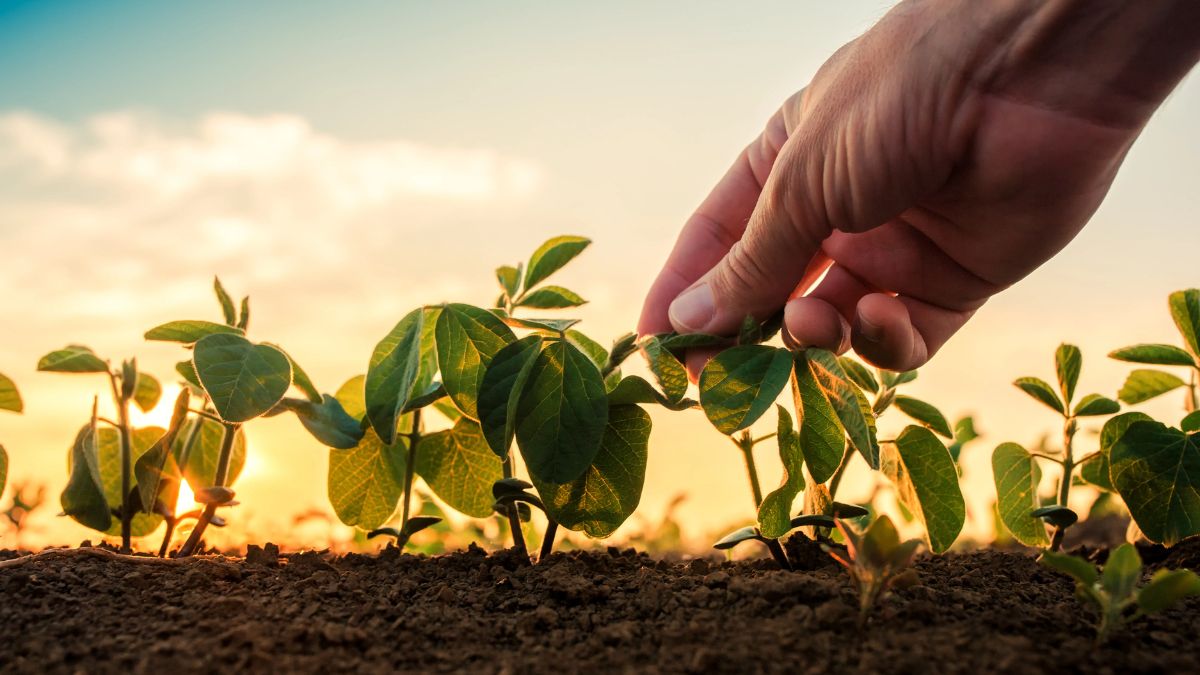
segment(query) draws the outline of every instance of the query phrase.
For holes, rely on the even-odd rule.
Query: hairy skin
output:
[[[793,345],[855,350],[876,365],[901,371],[922,365],[992,296],[1021,279],[1061,250],[1084,226],[1103,200],[1128,150],[1158,106],[1200,58],[1200,4],[1192,0],[1016,0],[982,3],[965,0],[915,0],[901,3],[864,35],[842,48],[824,64],[808,86],[786,101],[685,225],[672,252],[646,298],[638,331],[643,334],[666,331],[733,333],[747,313],[762,319],[785,307],[785,338]],[[694,378],[712,353],[688,354],[689,372]]]

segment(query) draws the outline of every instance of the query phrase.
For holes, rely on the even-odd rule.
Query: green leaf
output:
[[[603,380],[598,369],[585,354],[569,342],[558,340],[545,345],[536,358],[517,404],[515,433],[518,444],[530,474],[542,482],[565,483],[579,478],[592,463],[601,446],[607,423],[609,408]]]
[[[822,367],[808,358],[809,351],[795,354],[793,365],[792,389],[799,425],[799,444],[813,481],[820,484],[828,481],[836,471],[841,462],[846,449],[846,432],[838,414],[826,391],[818,380],[814,370],[819,371]]]
[[[788,381],[792,364],[792,356],[789,351],[763,345],[742,345],[725,350],[712,359],[705,368],[700,377],[700,402],[710,422],[722,433],[728,435],[749,427],[771,407]]]
[[[1120,406],[1117,402],[1098,394],[1089,394],[1081,399],[1076,406],[1073,414],[1076,416],[1097,416],[1113,414],[1120,411]]]
[[[859,387],[874,394],[879,393],[879,384],[869,368],[855,359],[844,356],[838,357],[838,362],[851,380]]]
[[[1029,514],[1033,517],[1041,520],[1052,526],[1063,528],[1073,525],[1079,520],[1078,514],[1071,509],[1063,505],[1055,504],[1045,506],[1035,509]]]
[[[1008,530],[1016,539],[1027,546],[1038,547],[1048,546],[1049,542],[1044,523],[1030,514],[1039,506],[1038,487],[1042,474],[1040,467],[1034,457],[1021,446],[1015,443],[1003,443],[993,451],[992,466],[997,496],[997,506],[1000,519]]]
[[[654,335],[662,345],[678,357],[690,349],[727,348],[735,345],[734,341],[729,337],[700,333],[679,334],[671,332]]]
[[[9,461],[7,452],[4,447],[0,444],[0,494],[5,490]]]
[[[636,376],[629,376],[621,379],[618,383],[608,394],[610,406],[641,404],[655,404],[660,405],[669,410],[679,411],[695,407],[699,404],[691,399],[682,399],[677,402],[672,402],[643,378]]]
[[[791,417],[783,406],[777,405],[778,424],[776,437],[781,463],[783,467],[783,477],[781,485],[763,498],[758,510],[759,529],[764,537],[775,539],[783,536],[792,529],[791,516],[792,506],[797,496],[806,487],[803,473],[804,455],[801,448],[801,438],[794,428]]]
[[[517,306],[539,309],[556,309],[576,307],[584,305],[588,302],[576,293],[561,286],[545,286],[524,296]]]
[[[177,363],[175,367],[176,372],[182,377],[187,384],[192,386],[199,392],[204,390],[196,375],[194,366],[190,360]]]
[[[108,364],[97,356],[89,347],[78,345],[71,345],[65,348],[49,353],[40,359],[37,367],[38,371],[68,373],[108,373]]]
[[[1151,399],[1185,385],[1184,381],[1173,374],[1161,371],[1148,369],[1138,369],[1131,372],[1118,393],[1119,400],[1127,404],[1137,404]]]
[[[23,402],[15,384],[11,379],[0,373],[0,410],[6,410],[19,413],[23,412]]]
[[[974,425],[974,419],[970,416],[966,416],[956,421],[954,429],[954,442],[947,447],[956,464],[959,461],[962,449],[966,444],[975,440],[979,437]]]
[[[1108,419],[1102,429],[1098,452],[1099,456],[1085,463],[1080,470],[1080,477],[1086,482],[1105,490],[1114,491],[1110,476],[1110,450],[1112,446],[1132,423],[1136,421],[1151,420],[1149,416],[1139,412],[1130,412]]]
[[[1192,355],[1200,358],[1200,289],[1189,289],[1172,293],[1169,297],[1169,306],[1172,317],[1177,327]]]
[[[572,330],[565,331],[565,338],[577,347],[590,358],[595,365],[602,371],[606,367],[609,356],[608,350],[602,345],[578,330]]]
[[[752,540],[763,541],[765,540],[755,527],[751,526],[747,526],[734,531],[723,537],[714,544],[713,548],[719,550],[726,550],[731,549],[743,542]]]
[[[1130,544],[1122,544],[1110,554],[1103,569],[1100,580],[1101,588],[1106,591],[1114,601],[1121,602],[1132,598],[1140,580],[1142,571],[1142,561],[1135,547]]]
[[[184,478],[194,491],[215,484],[216,471],[223,439],[227,427],[219,422],[205,418],[193,418],[185,423],[172,446],[172,451],[183,472]],[[229,463],[226,486],[234,485],[244,466],[246,457],[246,444],[244,432],[239,430],[234,440]],[[195,438],[185,458],[184,451],[197,423],[200,427],[195,430]]]
[[[1044,551],[1038,560],[1042,565],[1071,577],[1079,584],[1090,587],[1096,583],[1098,578],[1096,569],[1091,563],[1077,557],[1048,551]]]
[[[651,371],[667,399],[673,403],[682,400],[687,391],[688,385],[688,377],[684,365],[654,336],[641,341],[639,346]]]
[[[157,379],[145,373],[139,372],[136,377],[134,394],[133,399],[137,406],[144,412],[148,412],[156,406],[161,398],[162,390],[161,386]]]
[[[175,402],[170,426],[134,464],[134,476],[142,508],[145,512],[156,513],[156,503],[173,514],[176,505],[182,473],[170,449],[187,420],[190,392],[185,388],[180,393]]]
[[[392,444],[385,444],[374,431],[369,429],[360,443],[351,450],[330,450],[327,488],[330,502],[339,520],[347,525],[372,530],[384,524],[392,515],[402,494],[406,462],[405,455],[408,441],[402,437]]]
[[[539,335],[533,334],[509,344],[496,353],[486,370],[479,391],[477,407],[483,434],[487,444],[498,457],[507,458],[515,432],[517,405],[523,390],[544,343],[544,339]]]
[[[883,387],[888,388],[893,388],[916,380],[918,376],[918,371],[914,370],[897,372],[898,371],[889,371],[880,369],[880,377]]]
[[[1186,434],[1154,421],[1134,421],[1110,448],[1110,475],[1114,486],[1125,502],[1135,523],[1150,540],[1170,546],[1189,536],[1200,533],[1200,434]]]
[[[112,523],[112,515],[101,485],[99,474],[99,464],[95,420],[91,425],[83,427],[75,439],[70,456],[70,476],[68,484],[61,496],[61,505],[64,513],[86,527],[102,532],[106,531]]]
[[[822,390],[834,409],[844,428],[852,446],[859,452],[873,469],[880,468],[880,455],[876,432],[875,418],[871,411],[871,405],[863,393],[851,380],[831,352],[812,348],[804,350],[809,366]],[[813,460],[809,459],[810,469]]]
[[[376,346],[373,352],[364,385],[365,391],[366,414],[376,432],[384,443],[394,443],[397,421],[403,409],[414,393],[421,370],[422,337],[427,316],[423,308],[418,308],[403,317]]]
[[[214,291],[222,310],[227,325],[234,326],[237,322],[237,314],[234,302],[223,286],[218,277],[214,277]]]
[[[908,425],[894,442],[885,446],[882,459],[882,469],[896,488],[898,499],[925,525],[928,545],[933,552],[942,553],[950,548],[965,523],[965,505],[958,481],[957,469],[945,446],[927,428]]]
[[[121,441],[120,433],[114,428],[99,428],[97,436],[97,453],[100,483],[107,503],[113,507],[120,507],[124,501],[122,497]],[[167,431],[158,427],[149,427],[134,430],[131,436],[132,468],[156,443]],[[158,514],[138,513],[133,518],[131,525],[131,536],[140,537],[151,534],[163,520]],[[121,535],[121,527],[118,520],[114,519],[106,533],[111,536]]]
[[[155,341],[176,342],[186,344],[194,344],[205,337],[216,334],[237,335],[244,335],[244,331],[240,328],[208,321],[194,320],[171,321],[145,332],[144,339]]]
[[[1168,608],[1185,597],[1200,595],[1200,577],[1190,570],[1181,569],[1177,570],[1158,570],[1152,577],[1149,583],[1138,592],[1137,599],[1138,606],[1144,613],[1154,613]]]
[[[284,398],[279,404],[294,413],[308,432],[322,444],[335,449],[351,449],[357,446],[364,436],[364,430],[360,421],[346,411],[336,397],[324,395],[322,403],[317,404],[305,399]]]
[[[248,329],[248,325],[250,318],[250,301],[248,295],[241,300],[241,312],[236,327],[244,332]]]
[[[469,305],[456,303],[444,306],[437,320],[436,331],[436,346],[439,365],[444,385],[451,399],[463,414],[473,419],[478,419],[477,400],[485,372],[493,357],[504,347],[517,339],[501,319],[491,312]]]
[[[560,236],[549,239],[536,250],[531,257],[525,274],[524,287],[527,291],[560,269],[586,249],[592,242],[588,239],[576,236]]]
[[[521,272],[518,268],[511,266],[505,265],[496,269],[496,277],[499,284],[506,297],[510,299],[515,299],[518,295],[520,289],[521,277]]]
[[[1176,346],[1165,344],[1139,344],[1112,351],[1107,355],[1111,358],[1128,362],[1159,365],[1182,366],[1195,366],[1195,358],[1186,351]]]
[[[1180,429],[1185,432],[1189,433],[1193,432],[1200,431],[1200,410],[1187,414],[1182,420],[1180,424]]]
[[[1075,390],[1081,370],[1082,358],[1079,348],[1073,345],[1063,343],[1057,348],[1055,356],[1056,372],[1065,408],[1073,400]]]
[[[502,321],[508,327],[541,331],[552,334],[565,334],[571,327],[580,323],[579,319],[530,318],[521,318],[508,316],[498,312],[494,312]]]
[[[1035,377],[1022,377],[1013,382],[1019,388],[1030,396],[1046,405],[1060,414],[1066,412],[1063,403],[1050,385],[1043,380]]]
[[[940,435],[950,440],[955,439],[948,422],[942,413],[934,406],[923,401],[904,395],[897,395],[895,399],[895,405],[906,415]]]
[[[198,378],[221,418],[230,423],[243,423],[267,413],[284,397],[292,382],[292,369],[288,357],[278,349],[268,345],[256,345],[240,336],[228,334],[214,334],[201,339],[194,347],[193,362]]]
[[[564,483],[543,482],[533,478],[548,514],[567,529],[583,532],[593,538],[606,538],[630,517],[639,504],[644,483],[648,454],[648,444],[652,426],[650,416],[638,406],[611,406],[600,449],[590,465],[578,479]]]
[[[365,418],[366,412],[365,389],[366,375],[358,375],[347,380],[336,392],[335,397],[346,413],[360,422]]]
[[[285,355],[291,365],[292,371],[292,384],[302,392],[310,402],[320,405],[323,401],[323,396],[317,389],[309,376],[293,357],[289,354],[279,345],[272,343],[262,343],[275,348]]]
[[[493,513],[492,485],[503,477],[502,460],[489,447],[478,422],[462,417],[452,428],[423,437],[417,447],[415,472],[423,478],[436,495],[453,508],[469,516],[483,519]]]

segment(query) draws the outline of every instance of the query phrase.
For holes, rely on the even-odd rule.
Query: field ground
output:
[[[1037,565],[1029,553],[986,550],[917,559],[918,585],[898,590],[861,630],[856,625],[856,598],[843,572],[820,555],[803,556],[813,569],[784,573],[771,562],[666,561],[627,551],[555,554],[544,564],[524,565],[508,551],[490,555],[478,549],[432,558],[404,555],[391,548],[377,556],[304,553],[279,556],[271,546],[252,549],[246,560],[209,557],[166,563],[138,564],[96,555],[50,555],[0,569],[0,668],[5,672],[308,672],[457,671],[509,673],[558,673],[575,671],[928,673],[1035,672],[1139,673],[1196,672],[1200,661],[1200,598],[1191,599],[1169,611],[1137,621],[1100,648],[1093,647],[1092,615],[1074,600],[1072,582]],[[1169,551],[1154,547],[1141,550],[1149,569],[1200,565],[1200,543],[1192,540]],[[813,544],[792,542],[794,553]]]

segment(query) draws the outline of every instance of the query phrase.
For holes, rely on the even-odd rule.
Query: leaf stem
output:
[[[552,551],[559,526],[558,522],[553,519],[548,517],[548,524],[542,542],[538,560],[540,562],[547,560]]]
[[[415,473],[415,465],[417,457],[417,447],[420,441],[421,409],[413,411],[412,427],[410,432],[407,436],[408,442],[407,460],[405,471],[405,480],[403,488],[403,498],[401,527],[402,531],[407,533],[407,529],[410,517],[412,487]]]
[[[225,424],[222,444],[217,464],[214,487],[226,487],[232,451],[237,434],[242,424]],[[204,533],[216,512],[218,505],[214,503],[208,503],[205,507],[189,537],[179,552],[179,557],[186,557],[192,555],[199,544]]]
[[[131,429],[129,419],[129,399],[123,396],[115,374],[109,371],[109,376],[114,402],[117,408],[118,416],[118,431],[120,443],[121,478],[121,496],[120,500],[122,545],[120,551],[126,554],[131,553],[131,527],[133,514],[129,502],[129,497],[132,487],[132,477],[133,467]]]
[[[1064,455],[1060,463],[1062,467],[1062,475],[1059,488],[1058,504],[1067,508],[1072,479],[1072,474],[1076,465],[1074,461],[1073,450],[1073,437],[1076,431],[1076,421],[1074,417],[1067,415],[1064,420],[1063,437]],[[1057,553],[1061,548],[1067,526],[1056,525],[1051,541],[1050,550]]]
[[[738,444],[742,451],[753,495],[755,513],[763,501],[763,496],[753,453],[753,443]]]
[[[830,500],[832,501],[836,493],[853,455],[853,449],[849,442],[846,441],[842,459],[830,480],[829,484]]]
[[[196,419],[188,433],[180,452],[177,462],[180,474],[179,479],[182,484],[185,480],[187,462],[198,438],[202,423],[201,419]],[[170,509],[170,515],[166,518],[167,526],[159,551],[159,557],[166,558],[175,529],[180,519],[176,517],[176,504],[165,505]]]
[[[506,513],[512,535],[514,548],[522,554],[527,556],[528,552],[520,519],[519,508],[515,502],[507,505],[506,509]],[[513,473],[511,453],[505,458],[502,464],[503,478],[508,479],[513,478]]]

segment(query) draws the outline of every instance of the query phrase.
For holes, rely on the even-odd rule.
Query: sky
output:
[[[591,301],[577,314],[603,343],[634,327],[641,299],[685,219],[780,102],[804,85],[828,56],[887,12],[885,2],[507,2],[363,2],[337,7],[323,3],[0,2],[0,285],[0,370],[17,380],[27,401],[25,416],[0,416],[0,440],[11,454],[9,481],[45,482],[54,502],[66,479],[62,459],[103,380],[35,373],[37,358],[54,348],[82,341],[114,361],[135,354],[145,369],[167,378],[180,350],[140,339],[147,328],[175,318],[218,318],[210,289],[213,274],[254,302],[254,335],[286,346],[325,391],[364,371],[373,346],[409,308],[448,300],[487,303],[493,296],[492,268],[523,259],[546,237],[566,233],[590,236],[596,243],[561,279]],[[965,477],[974,533],[987,532],[990,449],[1005,439],[1029,443],[1058,427],[1054,416],[1010,385],[1020,375],[1053,376],[1052,353],[1061,340],[1079,344],[1085,356],[1081,389],[1114,395],[1129,368],[1103,356],[1126,343],[1176,340],[1164,303],[1169,291],[1198,285],[1195,257],[1200,196],[1200,86],[1193,75],[1175,92],[1147,127],[1094,220],[1062,254],[992,302],[924,369],[909,393],[939,404],[951,417],[973,412],[985,437],[966,452]],[[636,523],[655,520],[676,493],[689,494],[678,514],[694,539],[748,519],[750,501],[737,452],[697,413],[656,415],[647,487]],[[251,464],[238,489],[245,513],[261,536],[286,539],[292,514],[327,507],[324,491],[327,454],[293,420],[264,420],[251,429]],[[87,530],[48,513],[36,522],[42,541],[77,542]],[[775,485],[779,473],[768,449],[760,459],[765,485]],[[1173,419],[1177,400],[1142,407]],[[849,488],[869,492],[869,477],[858,473]]]

